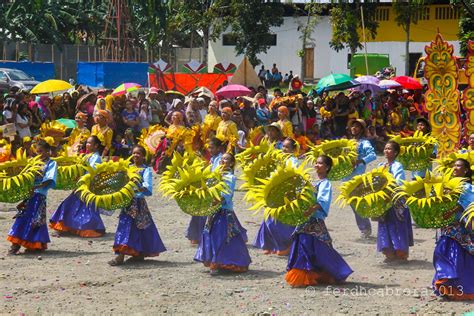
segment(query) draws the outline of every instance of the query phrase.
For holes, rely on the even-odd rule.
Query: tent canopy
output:
[[[253,67],[246,56],[245,56],[230,81],[231,84],[239,84],[244,86],[257,88],[258,86],[262,85],[262,83],[258,76]]]

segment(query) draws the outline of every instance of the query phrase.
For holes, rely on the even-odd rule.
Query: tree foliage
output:
[[[466,56],[468,52],[467,47],[467,42],[470,40],[474,40],[474,0],[451,0],[451,4],[458,6],[462,11],[461,17],[459,23],[459,32],[458,36],[460,41],[460,53],[462,56]]]

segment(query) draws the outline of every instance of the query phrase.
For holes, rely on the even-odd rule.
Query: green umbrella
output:
[[[316,90],[323,90],[329,88],[329,87],[339,85],[348,82],[350,82],[353,78],[348,75],[344,74],[331,74],[320,79],[317,85],[316,86]]]
[[[77,124],[75,120],[62,118],[57,120],[55,120],[59,123],[67,127],[68,128],[73,128],[77,127]]]

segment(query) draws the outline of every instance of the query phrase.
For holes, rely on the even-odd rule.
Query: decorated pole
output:
[[[428,81],[428,90],[425,94],[426,103],[425,105],[426,109],[429,114],[429,120],[432,127],[432,136],[438,139],[438,154],[443,157],[452,152],[456,151],[461,135],[460,113],[459,100],[460,94],[457,88],[457,78],[458,74],[456,61],[453,55],[453,46],[444,40],[439,32],[429,46],[425,46],[426,57],[425,76]]]

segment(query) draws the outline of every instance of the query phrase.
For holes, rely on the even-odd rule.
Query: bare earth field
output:
[[[353,215],[349,208],[340,208],[333,203],[327,222],[335,247],[355,271],[349,278],[346,284],[332,287],[319,286],[305,289],[291,289],[284,280],[286,258],[264,254],[248,245],[253,262],[246,274],[210,276],[203,264],[192,262],[196,248],[191,246],[184,235],[190,217],[180,211],[175,202],[166,200],[157,192],[147,201],[167,250],[158,257],[147,259],[143,264],[128,264],[118,267],[110,267],[106,262],[113,258],[112,246],[119,213],[103,217],[108,233],[100,239],[85,239],[70,236],[52,237],[47,251],[41,254],[22,254],[11,257],[5,256],[10,244],[5,240],[15,213],[6,211],[11,205],[0,205],[0,229],[2,237],[0,244],[0,314],[148,314],[152,313],[229,315],[242,314],[292,315],[351,314],[395,315],[404,314],[461,314],[474,310],[474,303],[447,302],[433,296],[430,286],[433,274],[432,257],[435,240],[435,230],[414,228],[415,246],[411,248],[410,261],[403,265],[390,265],[382,263],[383,257],[376,253],[376,239],[365,241],[360,239]],[[261,218],[246,210],[246,205],[243,201],[243,192],[238,191],[234,197],[235,211],[251,239],[255,237]],[[48,198],[49,215],[70,192],[50,191]],[[339,183],[333,183],[333,202],[337,196]],[[373,228],[375,236],[377,230],[375,222]]]

